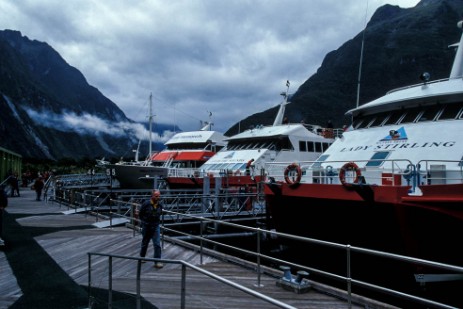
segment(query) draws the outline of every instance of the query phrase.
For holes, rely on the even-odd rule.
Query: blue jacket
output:
[[[160,223],[160,219],[162,212],[162,204],[160,203],[157,204],[156,207],[152,204],[151,199],[146,201],[145,201],[140,208],[139,217],[142,222],[142,224],[153,225],[157,225]]]

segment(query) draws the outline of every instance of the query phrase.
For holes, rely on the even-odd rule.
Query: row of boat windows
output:
[[[227,163],[209,164],[206,163],[200,168],[205,171],[214,170],[222,170],[237,171],[239,170],[243,172],[245,171],[246,165],[248,163]]]
[[[377,126],[394,125],[405,123],[415,123],[429,121],[434,121],[456,119],[463,119],[463,106],[462,108],[463,101],[462,103],[456,104],[435,105],[426,108],[422,107],[417,107],[399,110],[391,112],[385,112],[371,115],[354,117],[353,126],[356,129],[373,127]]]
[[[258,140],[243,142],[230,141],[227,146],[227,150],[238,150],[269,149],[279,151],[284,149],[288,150],[293,150],[293,147],[288,137],[274,138],[276,139],[262,141]]]
[[[299,151],[302,152],[317,152],[321,153],[327,150],[331,144],[332,143],[323,142],[303,141],[299,141]]]
[[[194,144],[188,143],[177,143],[175,144],[167,145],[167,150],[179,150],[177,151],[184,150],[207,150],[216,152],[222,149],[223,147],[224,146],[207,143],[198,143]]]

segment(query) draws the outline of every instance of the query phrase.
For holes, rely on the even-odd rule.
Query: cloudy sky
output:
[[[414,7],[420,0],[252,0],[174,0],[170,1],[152,0],[40,0],[0,0],[0,30],[8,29],[17,30],[30,39],[48,43],[70,64],[82,72],[88,81],[121,108],[129,118],[139,121],[146,120],[149,112],[149,94],[153,94],[153,113],[157,122],[177,124],[183,130],[199,130],[200,120],[207,121],[211,111],[215,130],[224,131],[242,118],[277,105],[281,100],[279,93],[285,90],[286,79],[291,82],[290,92],[295,92],[302,83],[317,71],[327,53],[338,48],[361,31],[376,9],[385,4],[397,5],[403,8]]]

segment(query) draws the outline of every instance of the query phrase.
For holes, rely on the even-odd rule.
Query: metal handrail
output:
[[[186,268],[189,268],[220,282],[258,298],[281,308],[292,309],[296,309],[296,307],[291,306],[282,302],[227,279],[182,260],[161,259],[145,258],[93,252],[88,253],[88,291],[89,307],[92,308],[92,298],[91,294],[92,282],[91,278],[92,268],[92,256],[99,256],[108,257],[108,269],[109,267],[108,276],[108,303],[110,309],[112,306],[112,259],[115,258],[133,260],[137,260],[136,289],[136,308],[141,309],[141,293],[140,289],[141,273],[141,262],[144,261],[160,262],[168,264],[179,264],[182,266],[180,291],[181,299],[180,308],[185,309],[186,291]]]
[[[200,252],[202,252],[204,242],[230,249],[243,254],[255,256],[257,267],[256,272],[258,277],[257,279],[260,283],[261,267],[260,260],[264,259],[273,262],[291,266],[298,269],[305,270],[335,279],[345,281],[349,305],[352,301],[351,288],[353,284],[389,294],[398,297],[407,299],[440,308],[456,308],[451,306],[434,301],[369,283],[352,278],[350,274],[350,265],[352,261],[352,252],[361,253],[382,258],[386,258],[424,266],[428,266],[443,270],[455,272],[463,274],[463,267],[456,266],[417,258],[370,249],[354,246],[330,242],[317,239],[299,236],[258,228],[240,225],[235,223],[194,216],[194,215],[175,213],[175,215],[195,218],[201,222],[211,222],[215,224],[220,224],[249,231],[261,236],[257,238],[257,248],[260,248],[260,239],[265,237],[279,237],[299,241],[305,243],[311,243],[333,248],[345,250],[346,254],[347,268],[347,275],[343,276],[318,269],[282,260],[263,254],[258,250],[256,252],[239,248],[218,242],[199,235],[189,235],[192,239],[201,240]],[[187,233],[175,231],[165,227],[162,229],[184,235],[188,235]]]

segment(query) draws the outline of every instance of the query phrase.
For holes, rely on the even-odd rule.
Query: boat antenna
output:
[[[360,88],[361,82],[361,76],[363,59],[364,43],[365,39],[365,35],[367,24],[368,3],[368,0],[365,2],[367,3],[366,7],[364,25],[364,29],[362,35],[361,48],[360,59],[358,77],[357,90],[356,103],[356,107],[359,107]]]
[[[273,126],[280,125],[283,123],[283,118],[285,110],[285,106],[291,102],[288,102],[289,91],[290,83],[288,79],[285,86],[287,87],[286,92],[279,93],[284,97],[284,99],[281,103],[276,117],[275,118],[273,125]]]
[[[211,117],[212,119],[212,112],[208,111],[209,115],[209,121],[204,122],[207,124],[204,127],[203,124],[202,120],[201,123],[202,129],[201,127],[200,131],[212,131],[212,127],[213,125]]]
[[[150,93],[149,100],[150,105],[149,108],[149,154],[147,155],[151,156],[152,150],[152,122],[153,118],[152,111],[152,93]]]

